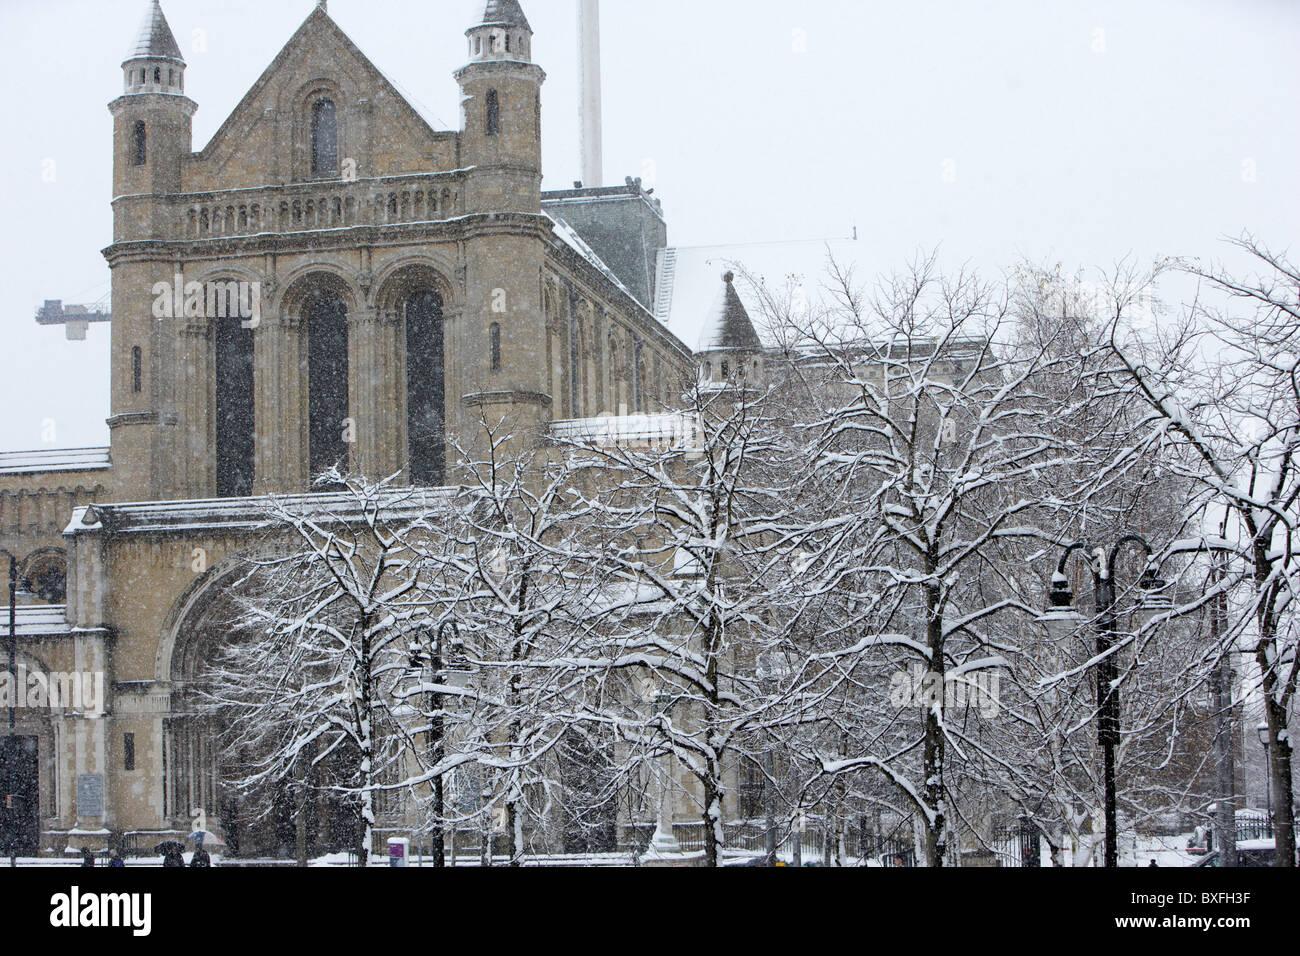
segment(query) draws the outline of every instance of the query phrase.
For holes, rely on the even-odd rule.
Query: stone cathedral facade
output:
[[[259,520],[258,496],[313,494],[312,477],[335,463],[372,476],[400,475],[414,486],[440,486],[449,480],[448,434],[472,436],[481,417],[510,416],[539,441],[556,422],[653,411],[671,400],[702,360],[652,314],[657,256],[667,244],[662,209],[639,185],[541,192],[541,68],[531,60],[532,31],[517,0],[491,0],[467,33],[467,63],[453,73],[465,106],[460,130],[431,129],[318,4],[204,148],[194,150],[185,61],[157,0],[121,69],[122,94],[112,101],[113,237],[104,254],[111,269],[111,448],[84,451],[0,454],[0,545],[15,557],[21,594],[17,618],[19,692],[64,684],[59,706],[19,706],[16,719],[17,781],[5,819],[25,852],[55,853],[188,831],[194,807],[218,812],[214,754],[184,698],[209,612]],[[103,677],[98,698],[89,675]]]

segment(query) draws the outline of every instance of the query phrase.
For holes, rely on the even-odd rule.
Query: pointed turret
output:
[[[531,28],[521,7],[517,0],[487,0],[482,22],[486,24],[497,24],[514,28],[520,28],[531,32]]]
[[[722,350],[760,351],[762,345],[745,307],[734,286],[735,274],[729,270],[722,276],[724,285],[711,309],[701,334],[697,349],[702,352]]]
[[[487,0],[483,15],[478,23],[466,30],[469,40],[471,61],[514,60],[528,62],[531,57],[531,42],[533,31],[517,0]]]
[[[122,65],[124,70],[124,92],[129,94],[151,92],[182,93],[185,62],[179,46],[161,8],[160,0],[151,0],[135,40],[132,44]]]
[[[149,0],[142,23],[122,65],[124,81],[123,95],[108,105],[114,117],[114,197],[133,197],[115,205],[115,240],[157,237],[166,213],[140,197],[172,194],[181,191],[181,166],[192,147],[192,117],[198,106],[184,95],[185,60],[158,0]]]
[[[532,30],[517,0],[488,0],[480,21],[467,30],[470,61],[455,74],[462,93],[461,165],[474,170],[467,178],[466,207],[467,213],[540,212],[541,155],[540,92],[546,74],[531,61]]]
[[[734,286],[735,274],[728,270],[722,277],[723,287],[706,317],[697,347],[703,377],[707,382],[728,383],[742,378],[754,383],[760,377],[762,344],[745,307]]]

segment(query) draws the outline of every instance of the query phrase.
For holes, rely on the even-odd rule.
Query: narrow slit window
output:
[[[140,393],[142,390],[142,349],[138,346],[132,348],[132,389],[133,393]]]
[[[135,771],[135,737],[134,733],[128,732],[123,734],[123,769],[126,771]]]
[[[500,134],[500,98],[497,90],[492,89],[487,92],[486,101],[486,129],[487,135],[494,136]]]
[[[499,372],[501,369],[501,329],[499,323],[491,323],[489,335],[490,341],[490,367],[492,372]]]
[[[133,138],[134,156],[134,165],[139,166],[145,165],[147,160],[147,128],[144,120],[135,121]]]

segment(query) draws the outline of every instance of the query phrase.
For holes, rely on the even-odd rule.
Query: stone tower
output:
[[[467,30],[470,61],[455,74],[462,96],[462,165],[476,172],[467,181],[466,212],[513,211],[534,214],[540,212],[541,159],[540,92],[546,74],[531,61],[532,31],[517,0],[488,0],[481,21]]]
[[[114,119],[113,168],[114,244],[142,244],[138,253],[114,265],[112,304],[112,383],[110,424],[115,493],[129,500],[157,497],[168,490],[152,465],[161,451],[159,427],[168,421],[163,377],[172,373],[171,365],[161,357],[172,329],[162,329],[151,315],[152,291],[159,282],[173,282],[175,269],[169,263],[153,260],[143,244],[169,238],[165,197],[183,192],[182,166],[192,149],[192,118],[198,105],[184,95],[185,62],[158,0],[151,0],[136,39],[123,63],[123,94],[108,105]]]
[[[533,32],[517,0],[487,0],[481,20],[467,30],[469,62],[454,74],[461,91],[463,109],[459,165],[465,171],[466,263],[466,319],[473,326],[469,341],[497,340],[506,355],[536,354],[536,343],[546,341],[546,324],[540,282],[545,255],[544,243],[553,228],[541,209],[541,89],[546,73],[531,61]],[[490,388],[462,396],[460,432],[473,432],[472,420],[513,416],[526,431],[537,432],[553,413],[548,371],[543,362],[509,362],[490,381]]]

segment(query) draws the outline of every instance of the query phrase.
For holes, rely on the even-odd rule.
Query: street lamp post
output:
[[[453,648],[459,648],[461,643],[456,622],[448,619],[440,624],[433,639],[426,638],[424,647],[415,642],[410,649],[412,665],[422,667],[427,665],[432,673],[432,688],[430,692],[430,723],[428,743],[428,759],[431,767],[435,767],[441,762],[444,748],[445,720],[443,709],[443,694],[438,688],[442,686],[444,678],[443,661],[446,635],[450,631]],[[433,799],[433,825],[431,831],[431,851],[434,867],[445,867],[444,804],[444,782],[442,773],[438,772],[432,779]]]
[[[1270,835],[1273,828],[1273,807],[1271,795],[1271,757],[1269,728],[1267,723],[1260,723],[1256,729],[1258,738],[1264,750],[1265,756],[1266,806]]]
[[[1076,542],[1066,548],[1058,563],[1049,594],[1049,609],[1044,618],[1047,623],[1067,623],[1078,618],[1073,609],[1074,599],[1066,573],[1067,562],[1076,553],[1088,555],[1090,568],[1093,572],[1096,629],[1098,741],[1103,751],[1103,775],[1105,830],[1105,868],[1118,867],[1117,805],[1115,752],[1120,740],[1120,702],[1118,684],[1119,669],[1113,651],[1117,633],[1117,595],[1114,576],[1119,555],[1127,545],[1137,545],[1145,552],[1147,564],[1138,585],[1146,598],[1165,589],[1166,583],[1157,576],[1151,564],[1153,550],[1141,535],[1127,534],[1120,538],[1108,552],[1104,547],[1094,548],[1084,542]],[[1149,609],[1155,607],[1149,600],[1143,604]]]

